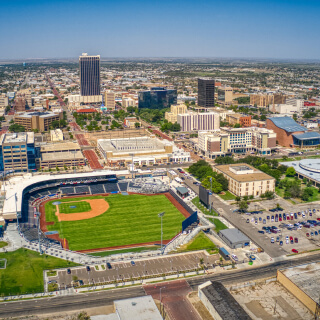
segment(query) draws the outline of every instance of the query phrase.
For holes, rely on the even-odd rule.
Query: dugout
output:
[[[220,249],[219,247],[219,254],[226,260],[230,260],[230,254],[225,248],[221,247]]]

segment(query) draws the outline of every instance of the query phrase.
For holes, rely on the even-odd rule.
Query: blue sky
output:
[[[0,0],[0,59],[54,58],[77,57],[83,52],[91,54],[99,54],[103,57],[238,57],[298,59],[320,59],[320,43],[319,39],[320,23],[320,1],[316,0],[293,1],[269,0],[243,0],[216,1],[212,0],[181,1],[173,0],[100,1],[46,0],[38,1],[34,0],[6,1]]]

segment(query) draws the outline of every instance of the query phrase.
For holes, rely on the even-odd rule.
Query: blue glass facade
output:
[[[100,56],[90,56],[84,55],[79,57],[80,79],[80,88],[81,96],[95,96],[100,95]]]
[[[145,91],[139,92],[139,97],[138,95],[139,100],[138,105],[139,108],[160,109],[169,108],[172,104],[176,104],[177,102],[177,90],[173,89],[167,89],[159,87],[154,87],[149,91]]]

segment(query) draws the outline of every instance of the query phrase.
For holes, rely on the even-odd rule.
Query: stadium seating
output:
[[[77,193],[89,193],[90,191],[88,186],[77,186],[79,187],[75,187],[76,194]]]
[[[119,192],[119,191],[118,187],[117,182],[111,182],[104,184],[105,191],[106,193]]]
[[[105,192],[105,191],[102,184],[92,184],[91,186],[90,184],[91,194],[104,194]]]
[[[127,191],[128,187],[128,182],[119,182],[118,184],[120,191],[125,192]]]
[[[64,194],[74,194],[75,192],[74,187],[62,187],[64,188],[60,188],[61,192]]]

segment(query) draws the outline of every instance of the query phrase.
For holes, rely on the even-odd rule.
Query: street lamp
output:
[[[163,230],[162,223],[162,219],[165,213],[166,212],[162,212],[158,214],[158,218],[159,216],[161,220],[161,254],[163,253],[162,250],[163,250],[162,246],[163,240]]]

